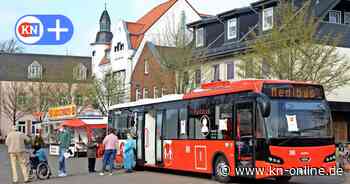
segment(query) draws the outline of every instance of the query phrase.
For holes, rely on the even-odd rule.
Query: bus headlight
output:
[[[335,153],[334,153],[330,155],[325,158],[324,161],[324,162],[328,163],[326,162],[331,162],[336,161],[336,157]]]
[[[268,158],[268,162],[278,164],[283,164],[284,163],[282,159],[274,156],[269,156]]]

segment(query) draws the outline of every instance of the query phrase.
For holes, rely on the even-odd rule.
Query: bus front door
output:
[[[144,113],[137,113],[137,135],[136,140],[137,144],[136,150],[137,154],[136,155],[137,161],[137,165],[139,166],[143,166],[144,164],[145,159],[144,140]]]
[[[254,177],[254,173],[245,172],[246,168],[253,168],[255,164],[254,163],[254,147],[253,145],[255,141],[253,140],[254,110],[254,103],[250,101],[246,102],[235,103],[236,130],[236,170],[237,168],[236,175],[243,177],[250,177],[248,178]]]
[[[145,164],[148,165],[155,165],[156,163],[156,159],[155,161],[156,155],[155,157],[156,147],[155,143],[156,133],[156,121],[155,112],[151,111],[145,114],[145,127],[144,131],[145,139],[144,145],[145,151]]]

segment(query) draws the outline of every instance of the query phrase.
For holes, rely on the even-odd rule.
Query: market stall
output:
[[[57,139],[58,134],[58,130],[63,126],[68,128],[71,133],[72,137],[71,144],[70,148],[71,156],[76,156],[85,155],[87,150],[86,145],[93,136],[99,143],[104,136],[106,131],[107,125],[107,118],[97,114],[92,113],[88,113],[77,115],[75,105],[68,105],[70,106],[57,107],[49,109],[48,116],[47,120],[44,123],[44,135],[46,140],[49,145],[49,155],[58,155],[59,151],[59,145]]]

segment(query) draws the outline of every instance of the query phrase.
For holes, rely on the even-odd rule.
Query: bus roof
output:
[[[114,105],[109,108],[111,110],[115,109],[119,109],[131,107],[135,107],[145,105],[167,102],[182,100],[187,99],[191,99],[210,96],[220,95],[233,93],[248,92],[253,92],[260,93],[262,90],[264,84],[298,84],[317,85],[311,82],[300,81],[280,80],[274,80],[252,79],[244,79],[246,80],[228,81],[221,81],[202,84],[201,88],[195,89],[189,92],[190,93],[171,95],[167,95],[160,98],[154,99],[144,99],[133,102],[126,103]]]
[[[166,95],[160,98],[152,99],[144,99],[132,102],[131,102],[110,106],[109,110],[118,109],[126,108],[131,107],[135,107],[145,105],[161,103],[165,102],[169,102],[173,101],[182,100],[184,95],[182,94],[174,94],[172,95]]]

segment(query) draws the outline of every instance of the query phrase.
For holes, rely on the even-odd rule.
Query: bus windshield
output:
[[[316,138],[323,137],[331,137],[331,124],[330,111],[328,106],[324,100],[310,100],[306,101],[296,100],[291,100],[275,99],[271,101],[271,112],[269,117],[265,119],[266,126],[268,138],[278,138],[295,137],[293,136],[302,137],[312,137]]]

